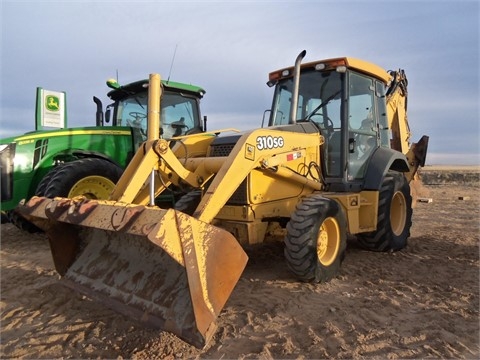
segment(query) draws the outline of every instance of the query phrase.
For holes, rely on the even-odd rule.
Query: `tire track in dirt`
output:
[[[361,358],[366,357],[389,358],[479,358],[479,244],[480,194],[478,186],[427,186],[432,203],[419,203],[414,210],[412,233],[407,249],[393,253],[376,253],[363,250],[353,240],[349,241],[345,260],[339,277],[326,284],[316,285],[296,282],[284,264],[282,244],[271,243],[247,249],[251,260],[218,320],[218,330],[210,344],[203,350],[196,349],[167,333],[141,327],[134,322],[62,286],[53,268],[46,240],[40,235],[26,235],[10,225],[2,225],[1,272],[1,334],[0,357],[5,358],[19,357],[38,358],[125,358],[144,359],[167,358]],[[460,195],[471,197],[468,201],[457,200]]]

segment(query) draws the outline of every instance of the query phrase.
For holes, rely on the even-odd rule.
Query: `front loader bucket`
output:
[[[27,204],[19,206],[18,211],[44,230],[48,236],[56,270],[66,279],[66,284],[120,312],[146,323],[173,333],[196,347],[203,347],[214,333],[216,319],[240,277],[248,258],[236,240],[230,233],[172,209],[167,210],[139,205],[128,205],[111,201],[79,199],[51,199],[34,197]]]

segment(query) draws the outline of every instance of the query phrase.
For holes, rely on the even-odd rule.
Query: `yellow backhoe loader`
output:
[[[347,235],[355,236],[365,248],[377,251],[393,251],[405,248],[411,225],[412,201],[409,185],[418,167],[424,165],[428,141],[425,135],[417,144],[411,144],[406,112],[407,81],[403,70],[388,72],[373,64],[353,58],[336,58],[302,64],[303,50],[293,66],[270,73],[268,85],[275,88],[268,126],[241,133],[228,130],[184,136],[168,141],[159,136],[161,86],[159,74],[150,75],[148,114],[148,139],[140,148],[117,184],[109,200],[97,200],[35,197],[19,206],[19,211],[44,230],[49,238],[55,266],[67,284],[137,319],[169,331],[198,347],[204,346],[214,333],[216,319],[242,273],[247,261],[242,245],[262,243],[273,228],[284,227],[286,264],[300,281],[325,282],[337,274],[345,252]],[[154,205],[155,198],[173,184],[185,190],[186,194],[172,209],[161,209]]]

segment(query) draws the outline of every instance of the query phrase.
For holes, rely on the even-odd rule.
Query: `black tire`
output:
[[[388,173],[383,182],[380,190],[377,225],[376,231],[362,234],[358,234],[357,238],[359,242],[364,248],[375,251],[397,251],[407,247],[407,240],[410,235],[410,230],[412,223],[412,198],[409,184],[403,174],[399,173]]]
[[[193,215],[193,214],[200,202],[202,194],[200,190],[194,190],[189,192],[184,195],[175,203],[174,208],[175,209],[180,211],[188,215]]]
[[[9,222],[16,226],[19,230],[25,231],[29,233],[35,233],[42,232],[42,230],[32,223],[26,219],[14,210],[11,210],[6,213]]]
[[[44,196],[49,198],[58,197],[73,197],[81,195],[91,199],[107,199],[121,175],[123,171],[120,167],[106,160],[95,158],[85,158],[66,163],[59,168],[52,177],[48,185],[45,190]]]
[[[287,265],[297,278],[303,281],[314,282],[327,282],[338,274],[344,255],[346,247],[346,220],[342,209],[336,201],[324,197],[319,194],[314,194],[304,198],[296,207],[286,228],[285,247],[284,252]]]
[[[44,196],[46,190],[50,182],[54,176],[60,169],[63,164],[59,164],[51,169],[42,179],[38,185],[36,189],[35,194],[37,196]]]

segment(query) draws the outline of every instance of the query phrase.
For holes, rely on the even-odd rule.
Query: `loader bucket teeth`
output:
[[[33,197],[28,203],[19,206],[19,211],[28,218],[42,225],[48,236],[56,269],[64,278],[65,284],[116,310],[142,322],[173,333],[196,347],[203,347],[214,333],[216,319],[240,277],[247,262],[247,256],[237,241],[230,233],[175,210],[118,203],[112,201],[68,199],[50,199]]]

